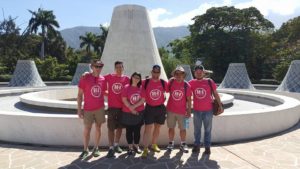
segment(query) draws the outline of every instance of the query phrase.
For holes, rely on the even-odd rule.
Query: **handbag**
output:
[[[214,97],[212,102],[213,110],[213,115],[217,116],[223,113],[224,112],[218,112],[219,107],[220,107],[216,99]],[[208,81],[211,91],[211,96],[213,96],[213,90],[210,78]],[[223,105],[222,102],[221,104]]]

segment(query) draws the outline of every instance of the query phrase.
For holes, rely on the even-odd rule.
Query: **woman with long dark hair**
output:
[[[141,84],[141,74],[137,72],[134,72],[131,76],[129,85],[126,85],[122,92],[122,99],[123,103],[122,112],[121,123],[126,126],[126,137],[128,144],[128,155],[133,155],[134,150],[137,153],[141,153],[140,149],[139,148],[140,134],[141,126],[142,126],[144,122],[143,115],[144,109],[145,95],[142,89]]]

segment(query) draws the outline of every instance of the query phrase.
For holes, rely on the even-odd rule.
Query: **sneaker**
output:
[[[84,150],[80,155],[79,158],[84,159],[89,155],[89,151],[88,150]]]
[[[198,145],[194,145],[192,151],[194,153],[200,153],[200,146]]]
[[[146,158],[147,157],[149,152],[148,148],[146,148],[143,150],[142,157],[142,158]]]
[[[110,148],[106,156],[108,158],[114,158],[115,156],[115,154],[114,149]]]
[[[114,151],[118,153],[122,153],[122,151],[123,151],[119,145],[118,145],[114,147]]]
[[[127,154],[129,156],[134,154],[132,149],[128,149]]]
[[[210,155],[211,153],[210,147],[206,147],[204,153],[205,154]]]
[[[98,148],[95,148],[92,153],[93,157],[99,157],[100,156],[100,152]]]
[[[188,153],[188,147],[186,143],[182,143],[180,146],[180,150],[184,152],[184,153]]]
[[[174,148],[174,143],[173,142],[169,142],[168,147],[167,145],[167,150],[172,151]]]
[[[138,154],[141,154],[142,153],[139,147],[137,146],[133,146],[133,150]]]
[[[157,144],[152,144],[152,146],[151,147],[154,152],[160,152],[161,151]]]

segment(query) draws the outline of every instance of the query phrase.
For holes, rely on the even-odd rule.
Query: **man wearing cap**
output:
[[[212,104],[212,100],[211,93],[217,101],[220,106],[219,112],[223,112],[223,108],[217,91],[216,90],[216,85],[213,80],[208,78],[204,78],[205,76],[205,70],[203,66],[201,65],[197,65],[194,69],[194,74],[196,79],[190,80],[189,83],[191,87],[193,95],[193,110],[194,136],[195,140],[194,142],[194,146],[192,150],[193,153],[199,153],[200,151],[200,146],[201,132],[202,122],[204,125],[204,140],[205,154],[210,154],[211,152],[210,148],[211,144],[211,139],[212,121],[213,115],[212,108],[213,110]],[[212,89],[213,91],[210,90]]]
[[[121,95],[123,89],[125,85],[129,84],[130,79],[129,78],[129,77],[123,74],[124,70],[123,62],[117,60],[114,64],[115,72],[104,76],[107,84],[108,92],[108,117],[107,124],[108,130],[109,150],[107,156],[108,158],[115,157],[114,153],[116,152],[121,154],[122,150],[119,145],[119,142],[122,132],[123,125],[121,125],[120,120],[123,105]]]
[[[185,119],[190,117],[191,113],[191,96],[192,94],[190,85],[185,81],[184,80],[185,76],[185,72],[183,68],[184,67],[178,66],[173,72],[173,78],[170,79],[168,83],[169,92],[170,94],[169,99],[167,105],[167,125],[169,129],[169,143],[167,149],[171,151],[174,147],[174,141],[176,122],[178,125],[178,127],[180,131],[180,140],[181,138],[180,150],[186,153],[188,152],[188,148],[186,142],[186,130]]]
[[[90,134],[93,123],[95,123],[95,138],[94,147],[92,155],[97,158],[100,154],[98,147],[99,145],[101,133],[101,125],[105,122],[104,99],[104,93],[106,90],[106,86],[104,77],[100,75],[102,69],[104,65],[100,60],[94,59],[91,64],[92,73],[85,76],[85,78],[81,78],[78,85],[77,108],[77,113],[79,118],[83,119],[84,124],[83,139],[83,144],[84,148],[82,154],[81,152],[80,158],[84,159],[88,156],[89,152],[88,147],[90,138]],[[82,109],[82,101],[84,101],[83,110]]]
[[[159,135],[161,125],[163,125],[165,121],[166,112],[166,108],[164,104],[165,100],[165,94],[167,87],[167,82],[161,79],[160,80],[161,67],[158,65],[153,65],[151,73],[151,77],[144,80],[143,81],[142,85],[146,95],[146,104],[144,117],[145,123],[145,129],[143,138],[144,150],[142,154],[142,157],[147,157],[149,151],[148,149],[150,138],[152,143],[151,148],[154,152],[160,152],[160,149],[157,144],[157,139]],[[154,129],[152,134],[152,131],[153,127]]]

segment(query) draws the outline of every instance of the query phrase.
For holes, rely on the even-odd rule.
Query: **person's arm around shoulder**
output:
[[[187,115],[186,113],[187,117],[191,117],[191,98],[192,94],[191,87],[189,84],[190,83],[185,82],[187,83],[187,97],[186,95],[187,99]]]

